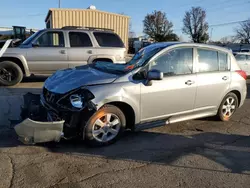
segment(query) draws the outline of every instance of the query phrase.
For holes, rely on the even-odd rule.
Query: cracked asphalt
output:
[[[49,188],[88,187],[92,188],[119,187],[119,188],[144,187],[215,187],[249,188],[250,182],[250,94],[243,107],[237,111],[233,118],[230,122],[221,122],[217,121],[213,118],[189,121],[184,122],[134,133],[130,132],[126,132],[122,139],[114,145],[102,148],[87,148],[84,143],[79,141],[62,141],[59,143],[42,144],[33,146],[28,146],[22,145],[17,139],[12,129],[0,130],[0,187],[37,188],[35,187]]]

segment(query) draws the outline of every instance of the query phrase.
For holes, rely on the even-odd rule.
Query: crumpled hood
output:
[[[113,74],[106,73],[92,68],[87,65],[79,67],[70,69],[62,70],[60,70],[55,73],[45,81],[45,85],[44,83],[45,88],[52,92],[63,94],[75,89],[76,89],[82,86],[92,85],[99,84],[104,84],[111,83],[116,80],[117,76]]]

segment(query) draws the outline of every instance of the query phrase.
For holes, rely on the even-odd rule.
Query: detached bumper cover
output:
[[[28,118],[19,124],[15,126],[15,130],[18,136],[19,136],[19,140],[25,144],[32,144],[39,143],[55,141],[58,143],[63,135],[63,129],[64,121],[48,122],[42,122],[34,121]]]

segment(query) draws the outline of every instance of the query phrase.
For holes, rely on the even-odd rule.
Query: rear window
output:
[[[124,47],[124,45],[122,41],[119,37],[118,35],[111,33],[94,32],[94,35],[99,45],[99,46],[104,47]]]

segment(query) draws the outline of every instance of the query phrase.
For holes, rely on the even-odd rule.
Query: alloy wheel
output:
[[[234,97],[228,97],[224,102],[222,108],[222,112],[223,116],[228,118],[232,116],[236,110],[236,99],[235,101]]]
[[[120,130],[121,126],[121,121],[118,116],[112,113],[106,113],[96,120],[92,128],[92,132],[94,139],[95,139],[100,142],[107,142],[115,138],[118,134]]]

